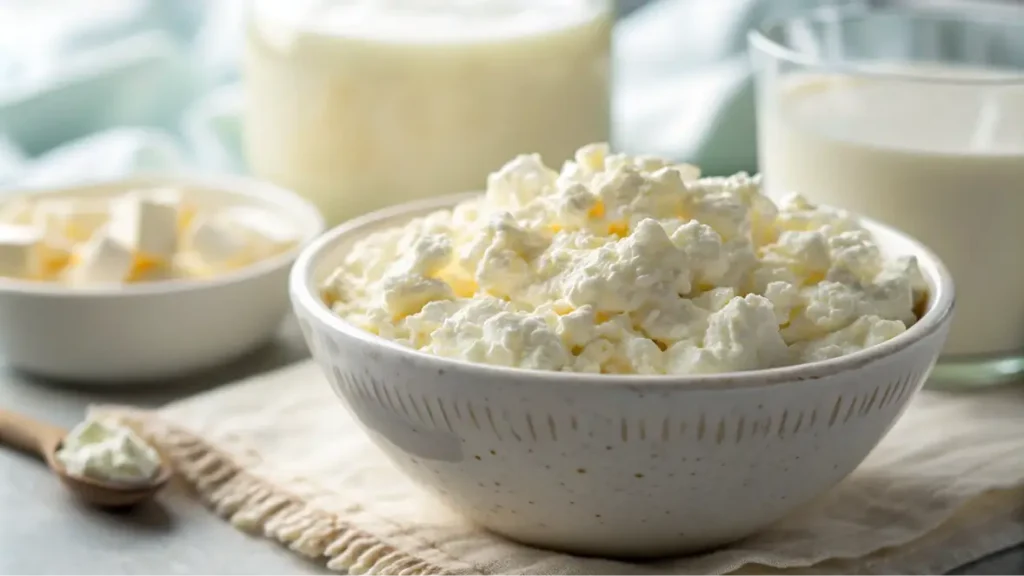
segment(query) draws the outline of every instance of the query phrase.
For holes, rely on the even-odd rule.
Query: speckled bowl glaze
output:
[[[465,363],[419,353],[360,330],[335,315],[319,300],[317,285],[367,233],[452,204],[466,197],[462,195],[400,206],[368,215],[333,229],[307,247],[293,267],[289,291],[307,343],[338,396],[370,436],[403,472],[470,520],[522,543],[582,554],[621,557],[651,557],[689,553],[727,544],[760,530],[831,488],[854,470],[893,425],[930,372],[944,341],[953,310],[953,285],[947,270],[928,249],[900,232],[874,222],[864,222],[888,253],[917,255],[931,291],[927,311],[916,325],[891,341],[839,359],[784,368],[711,376],[616,376],[528,371]]]

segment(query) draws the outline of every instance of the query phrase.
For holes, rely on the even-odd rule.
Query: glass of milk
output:
[[[750,33],[750,49],[757,76],[759,165],[769,194],[777,197],[794,190],[819,203],[842,207],[894,225],[929,245],[952,271],[957,289],[957,309],[948,342],[932,381],[947,385],[988,384],[1012,379],[1024,374],[1024,9],[978,2],[959,4],[944,1],[919,4],[876,2],[823,8],[768,23]]]
[[[316,202],[330,225],[385,206],[419,198],[483,188],[488,174],[519,153],[540,153],[548,164],[558,165],[583,144],[610,139],[610,58],[613,0],[253,0],[249,5],[244,69],[246,153],[251,170],[257,175],[294,190]]]

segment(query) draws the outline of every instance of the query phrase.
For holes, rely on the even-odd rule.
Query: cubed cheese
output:
[[[180,189],[174,188],[159,188],[155,189],[136,193],[143,197],[165,205],[174,207],[177,211],[177,225],[179,234],[182,234],[191,224],[198,213],[198,208]]]
[[[132,273],[135,266],[135,256],[130,248],[110,234],[108,229],[102,229],[87,242],[78,246],[74,253],[73,262],[68,272],[68,279],[74,285],[84,285],[118,283],[124,282]]]
[[[6,224],[27,225],[31,225],[34,211],[34,204],[29,199],[22,197],[7,202],[0,206],[0,223]]]
[[[59,245],[86,241],[101,227],[106,223],[109,217],[109,206],[107,201],[88,199],[56,199],[40,201],[34,212],[33,225],[43,233],[47,242],[52,245]]]
[[[131,250],[139,259],[169,262],[176,251],[178,240],[178,231],[177,227],[178,211],[176,206],[148,198],[141,195],[129,195],[115,201],[112,206],[108,234],[112,239]]]
[[[0,224],[0,276],[26,279],[39,277],[42,273],[44,265],[42,235],[33,227],[16,225]]]
[[[247,263],[251,258],[253,250],[244,231],[229,225],[223,218],[211,217],[201,217],[193,221],[182,240],[182,248],[191,253],[213,270],[233,268]]]
[[[204,202],[202,212],[192,192],[172,187],[137,189],[107,197],[42,195],[22,197],[0,204],[0,276],[68,282],[75,285],[142,282],[214,276],[274,255],[295,245],[301,237],[297,230],[270,210],[253,206],[226,206],[215,201]]]
[[[290,222],[277,216],[265,209],[246,206],[239,206],[226,209],[219,217],[226,225],[239,230],[245,234],[246,240],[250,245],[255,258],[265,258],[281,252],[294,246],[300,239],[300,233]]]

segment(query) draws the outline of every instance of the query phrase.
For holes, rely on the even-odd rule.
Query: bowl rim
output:
[[[291,190],[257,178],[233,174],[215,174],[187,172],[151,172],[123,177],[86,179],[70,183],[50,186],[7,187],[0,198],[0,206],[24,198],[40,198],[51,195],[60,196],[105,189],[122,189],[126,192],[133,189],[165,187],[188,189],[194,187],[217,189],[226,193],[255,199],[282,209],[295,224],[302,237],[299,243],[287,251],[228,272],[203,279],[172,279],[145,283],[74,287],[52,282],[26,280],[0,277],[0,293],[5,293],[49,297],[93,299],[139,297],[196,291],[245,282],[288,266],[296,259],[306,245],[325,230],[325,221],[319,210],[310,202]]]
[[[329,330],[401,357],[405,360],[442,373],[446,370],[460,371],[478,377],[482,380],[544,380],[551,384],[569,385],[654,386],[659,388],[716,389],[756,388],[797,381],[814,380],[857,369],[894,355],[932,334],[947,324],[953,312],[955,299],[953,280],[948,270],[938,257],[920,241],[897,229],[869,218],[854,214],[858,222],[874,234],[880,231],[898,238],[913,247],[913,254],[918,257],[926,276],[934,276],[936,298],[919,320],[906,331],[887,341],[837,358],[787,366],[738,372],[698,375],[597,374],[517,368],[485,364],[438,356],[412,349],[361,329],[333,313],[321,300],[313,276],[316,263],[338,243],[365,228],[372,228],[380,222],[404,216],[412,217],[450,208],[460,201],[479,196],[481,192],[465,192],[395,205],[357,217],[327,231],[304,248],[292,268],[289,280],[289,293],[292,303]]]

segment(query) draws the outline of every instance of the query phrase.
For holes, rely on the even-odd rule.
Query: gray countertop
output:
[[[303,559],[277,545],[236,531],[204,508],[177,486],[166,491],[157,502],[127,514],[115,515],[91,510],[70,499],[41,462],[4,448],[0,451],[0,574],[38,574],[43,573],[112,574],[152,573],[171,574],[241,574],[324,573],[324,567]],[[307,352],[293,323],[287,323],[276,342],[227,367],[214,372],[146,390],[104,389],[77,389],[55,386],[12,371],[0,372],[0,406],[66,426],[74,426],[90,403],[119,403],[153,407],[250,375],[260,373],[304,358]],[[991,556],[955,572],[966,574],[1024,574],[1024,546]]]

